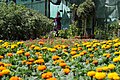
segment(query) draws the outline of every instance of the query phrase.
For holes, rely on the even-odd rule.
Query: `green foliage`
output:
[[[29,9],[24,6],[20,5],[16,5],[16,4],[12,2],[8,4],[7,4],[3,2],[0,3],[0,9],[1,7],[0,12],[0,37],[1,39],[14,40],[24,40],[32,38],[37,38],[38,36],[38,38],[42,35],[46,34],[47,33],[51,30],[53,26],[52,24],[52,20],[51,20],[39,13],[33,10]]]
[[[95,9],[95,5],[93,1],[91,0],[86,0],[86,1],[79,5],[78,10],[77,8],[77,13],[78,17],[85,18],[89,16],[94,14]]]
[[[70,25],[68,29],[60,30],[59,33],[59,37],[64,38],[71,38],[72,37],[81,35],[81,33],[80,28],[79,28],[76,26],[77,22],[75,22],[75,23]]]
[[[95,27],[95,38],[100,39],[113,39],[117,37],[118,33],[118,29],[120,29],[120,26],[117,21],[110,23],[103,26],[99,26],[101,25]]]

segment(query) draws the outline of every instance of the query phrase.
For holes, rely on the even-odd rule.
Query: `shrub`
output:
[[[7,4],[3,2],[0,3],[0,9],[1,7],[0,12],[0,39],[15,40],[24,40],[28,39],[33,38],[33,39],[38,37],[38,38],[42,35],[46,34],[47,33],[51,30],[53,26],[52,24],[52,20],[51,20],[39,13],[33,10],[29,9],[24,6],[20,5],[16,5],[16,4],[12,2],[8,4]]]

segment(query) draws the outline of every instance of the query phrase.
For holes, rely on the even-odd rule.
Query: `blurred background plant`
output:
[[[53,28],[51,27],[53,27],[52,20],[51,20],[45,16],[33,10],[29,9],[24,6],[15,4],[14,2],[11,2],[8,4],[4,2],[0,2],[0,9],[1,7],[0,12],[0,39],[15,40],[26,40],[31,38],[32,39],[39,38],[41,36],[45,35],[45,34],[50,32]]]

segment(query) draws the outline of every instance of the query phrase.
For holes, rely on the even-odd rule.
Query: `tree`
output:
[[[91,0],[86,0],[86,1],[79,5],[77,11],[77,16],[80,17],[78,18],[82,20],[82,27],[83,35],[86,36],[88,35],[86,30],[87,24],[87,19],[89,19],[89,17],[93,17],[93,16],[95,13],[95,5],[93,1]]]

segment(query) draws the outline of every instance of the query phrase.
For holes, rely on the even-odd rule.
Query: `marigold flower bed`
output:
[[[0,80],[120,80],[120,39],[109,40],[105,41],[91,40],[77,40],[79,39],[73,40],[68,40],[60,39],[62,40],[53,39],[47,40],[41,39],[43,40],[32,41],[22,42],[24,41],[14,42],[0,40]]]

